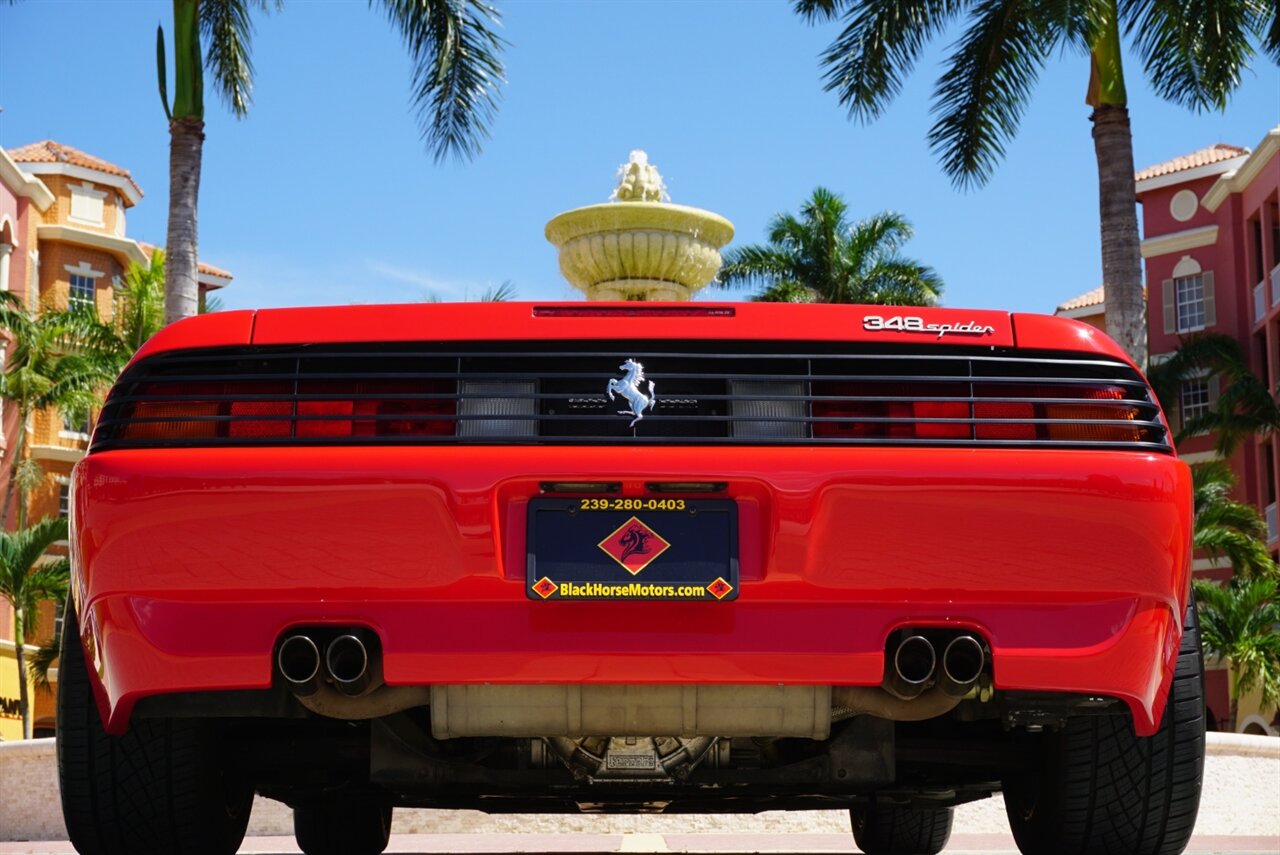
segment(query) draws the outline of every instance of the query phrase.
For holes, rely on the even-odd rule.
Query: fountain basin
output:
[[[558,248],[560,271],[571,283],[583,291],[589,300],[686,300],[715,277],[722,262],[719,250],[733,238],[733,224],[719,215],[701,209],[664,202],[630,201],[592,205],[561,213],[547,222],[545,237]]]

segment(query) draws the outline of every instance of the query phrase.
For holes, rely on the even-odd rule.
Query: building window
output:
[[[59,517],[65,519],[69,518],[70,502],[70,484],[59,484]]]
[[[70,186],[70,207],[69,220],[100,226],[104,225],[103,215],[106,192],[98,190],[90,182],[82,182],[82,184]]]
[[[90,418],[88,413],[76,414],[75,413],[63,412],[61,417],[62,421],[62,432],[71,434],[82,435],[88,435],[91,431]]]
[[[1208,414],[1211,402],[1210,383],[1209,378],[1184,380],[1181,385],[1180,400],[1181,418],[1183,425]]]
[[[1200,274],[1174,279],[1178,332],[1189,332],[1205,329],[1205,299],[1203,279]]]
[[[95,304],[95,279],[81,274],[70,274],[69,308],[73,309],[84,308],[92,308]]]
[[[55,607],[54,632],[53,638],[57,639],[61,638],[64,619],[65,617],[65,600],[56,601]]]

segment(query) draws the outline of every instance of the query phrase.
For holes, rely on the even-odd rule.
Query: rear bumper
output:
[[[161,693],[263,688],[271,684],[271,652],[282,631],[296,625],[360,624],[380,634],[388,684],[491,683],[784,683],[874,685],[882,680],[884,640],[898,626],[961,626],[981,632],[991,644],[996,688],[1108,695],[1128,702],[1140,733],[1153,733],[1162,712],[1180,637],[1189,573],[1190,492],[1186,465],[1156,454],[1036,450],[471,448],[150,450],[95,453],[77,465],[74,487],[74,587],[85,643],[100,678],[99,698],[109,729],[120,732],[138,698]],[[525,505],[546,480],[620,480],[626,494],[641,495],[648,481],[723,480],[739,506],[741,590],[736,602],[532,602],[524,596]]]

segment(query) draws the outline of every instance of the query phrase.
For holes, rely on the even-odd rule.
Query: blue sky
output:
[[[282,12],[257,17],[255,101],[248,119],[236,121],[216,99],[209,98],[200,213],[201,257],[236,274],[223,296],[225,307],[415,301],[428,291],[453,300],[512,279],[522,299],[572,298],[543,235],[543,224],[558,211],[605,200],[630,149],[643,147],[663,173],[674,201],[715,210],[735,222],[739,242],[759,242],[773,213],[796,209],[816,184],[842,192],[858,217],[889,208],[904,213],[917,228],[907,253],[935,266],[946,281],[946,305],[1043,311],[1099,282],[1096,174],[1084,95],[1088,60],[1069,54],[1051,64],[1002,166],[986,188],[963,193],[952,188],[926,145],[931,88],[951,32],[930,50],[887,115],[868,127],[847,121],[833,94],[823,92],[817,55],[837,32],[837,25],[807,26],[782,2],[494,1],[503,9],[508,83],[492,139],[475,162],[436,164],[424,150],[409,105],[409,60],[387,22],[361,2],[291,0]],[[156,92],[153,34],[172,15],[169,2],[28,2],[0,7],[0,143],[7,148],[50,137],[128,167],[147,195],[129,215],[129,236],[164,243],[167,191],[167,127]],[[1259,59],[1227,113],[1197,116],[1155,99],[1132,58],[1128,67],[1138,168],[1221,140],[1253,147],[1280,118],[1280,70]]]

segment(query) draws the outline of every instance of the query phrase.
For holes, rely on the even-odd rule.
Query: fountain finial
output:
[[[628,162],[619,166],[617,174],[619,182],[610,197],[610,201],[627,202],[669,202],[670,198],[662,178],[656,166],[649,163],[647,153],[641,149],[631,150]]]

